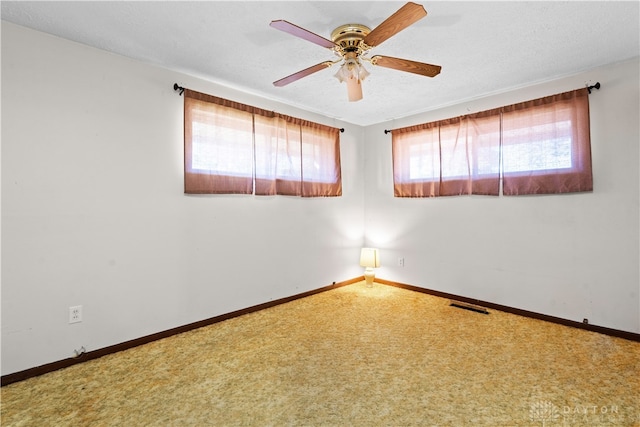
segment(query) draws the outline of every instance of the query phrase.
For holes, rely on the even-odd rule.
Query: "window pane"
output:
[[[433,138],[433,134],[431,130],[423,130],[412,133],[406,133],[394,137],[394,173],[398,182],[405,182],[431,180],[439,179],[440,171],[440,165],[439,150],[437,139]]]
[[[430,144],[412,144],[409,149],[410,156],[409,161],[409,180],[427,180],[439,177],[439,157],[434,155],[432,148]]]
[[[571,120],[564,120],[559,122],[542,124],[530,127],[507,130],[503,132],[503,173],[536,172],[548,170],[569,169],[573,168],[573,160],[571,130]]]
[[[237,176],[252,176],[253,170],[253,120],[251,114],[230,108],[202,102],[200,100],[192,110],[190,127],[191,135],[191,163],[190,172]]]
[[[441,146],[442,178],[460,178],[469,176],[469,158],[464,141],[460,141],[455,139],[443,139],[441,142]],[[453,133],[451,132],[447,132],[444,134]]]
[[[192,127],[192,172],[214,172],[218,174],[242,176],[251,176],[252,151],[251,145],[246,142],[251,142],[252,134],[243,131],[224,127],[216,127],[212,125],[200,122],[193,122]]]

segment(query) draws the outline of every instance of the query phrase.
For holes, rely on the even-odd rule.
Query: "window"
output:
[[[588,98],[587,88],[470,115],[419,125],[392,131],[393,141],[394,193],[395,197],[429,197],[464,194],[499,195],[500,176],[503,177],[503,195],[560,193],[592,190]]]
[[[497,109],[487,112],[425,124],[393,131],[394,194],[398,197],[429,197],[471,194],[497,195],[499,190],[499,167],[500,156],[499,145],[500,117]]]
[[[308,197],[340,196],[342,192],[338,129],[256,108],[185,89],[185,193],[198,194],[243,194],[270,195],[278,194]]]
[[[252,117],[251,113],[238,112],[225,108],[198,101],[193,106],[191,112],[192,116],[191,123],[192,138],[191,143],[191,170],[196,173],[217,173],[222,175],[252,177],[252,141],[253,137],[252,126]]]
[[[589,116],[588,89],[584,89],[568,92],[518,104],[503,108],[502,117],[503,195],[563,193],[593,191],[592,178]]]
[[[504,138],[503,153],[503,169],[506,174],[515,174],[525,172],[536,172],[559,169],[570,169],[572,165],[572,145],[570,121],[566,120],[555,123],[550,123],[530,128],[520,128],[503,131]],[[539,141],[536,145],[528,141]],[[552,133],[556,134],[552,136],[544,136]],[[527,142],[520,142],[523,138]]]

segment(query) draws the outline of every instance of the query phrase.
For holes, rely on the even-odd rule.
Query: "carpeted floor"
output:
[[[381,284],[368,288],[360,282],[220,323],[1,388],[1,426],[496,426],[640,426],[640,343],[491,310],[487,315],[449,306],[449,300]]]

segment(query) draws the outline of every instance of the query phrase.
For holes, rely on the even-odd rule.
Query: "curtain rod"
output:
[[[599,90],[601,86],[602,85],[598,82],[597,81],[594,85],[588,86],[587,85],[588,93],[591,93],[591,90],[594,89],[594,88]]]
[[[600,82],[596,82],[595,84],[590,86],[588,85],[586,86],[589,94],[591,93],[592,89],[598,89],[598,91],[601,87],[601,86]],[[385,129],[383,133],[387,134],[393,131]]]
[[[178,91],[179,89],[179,95],[182,95],[185,89],[185,88],[180,86],[176,83],[174,83],[173,87],[174,91]]]
[[[179,95],[182,95],[184,92],[185,88],[180,86],[176,83],[174,83],[173,87],[174,91],[178,91],[179,89]],[[339,128],[340,133],[344,133],[345,129],[343,128]]]

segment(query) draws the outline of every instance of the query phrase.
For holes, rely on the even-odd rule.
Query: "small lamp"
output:
[[[365,270],[364,275],[367,287],[372,287],[375,275],[374,270],[372,269],[380,267],[380,261],[378,251],[378,249],[374,248],[361,248],[360,265],[366,267]]]

